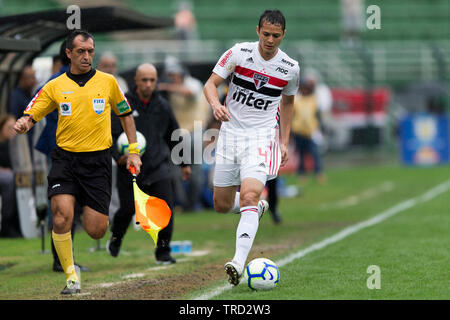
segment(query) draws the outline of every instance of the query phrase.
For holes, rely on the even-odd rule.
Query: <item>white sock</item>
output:
[[[241,210],[240,209],[240,192],[236,192],[233,208],[229,211],[232,213],[239,214]]]
[[[235,255],[232,261],[238,264],[243,268],[244,267],[258,229],[259,223],[258,210],[257,206],[249,206],[241,208],[241,217],[237,228],[236,237],[236,248]]]

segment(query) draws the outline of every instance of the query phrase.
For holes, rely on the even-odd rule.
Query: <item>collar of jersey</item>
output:
[[[96,74],[96,69],[92,68],[89,72],[82,74],[72,74],[70,71],[70,70],[66,72],[67,77],[74,81],[75,83],[81,87],[84,87],[89,80]]]

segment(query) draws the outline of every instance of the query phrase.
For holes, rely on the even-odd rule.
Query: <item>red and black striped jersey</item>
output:
[[[267,61],[263,59],[258,50],[258,42],[244,42],[235,45],[223,54],[212,71],[224,79],[230,78],[229,90],[225,102],[231,115],[231,120],[222,124],[222,129],[243,128],[273,128],[277,126],[279,118],[279,109],[282,95],[291,96],[296,94],[299,86],[299,67],[298,62],[292,59],[279,48],[275,56]]]

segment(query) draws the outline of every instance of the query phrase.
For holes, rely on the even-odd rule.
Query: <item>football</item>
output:
[[[126,154],[128,154],[128,145],[129,147],[128,139],[125,132],[122,132],[117,141],[117,146],[118,150],[121,155]],[[140,153],[138,153],[142,156],[146,149],[146,140],[143,134],[138,131],[136,131],[138,146],[139,150],[140,148]]]
[[[270,290],[276,287],[279,281],[280,275],[279,270],[276,264],[272,261],[266,258],[258,258],[249,262],[247,266],[244,271],[244,278],[247,283],[248,287],[254,290]]]

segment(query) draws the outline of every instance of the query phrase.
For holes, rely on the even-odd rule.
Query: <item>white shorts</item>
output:
[[[246,129],[248,130],[233,130],[233,132],[222,130],[220,131],[216,149],[215,167],[213,185],[220,187],[239,186],[245,178],[254,178],[265,184],[267,180],[273,179],[277,176],[281,161],[281,152],[279,146],[278,129],[262,130]]]

